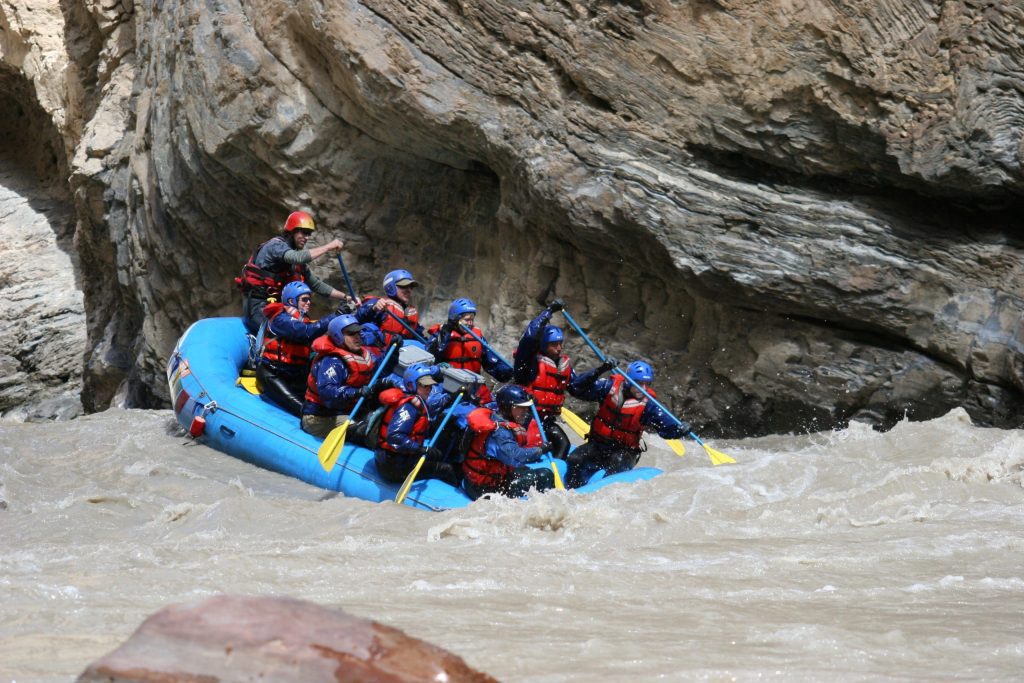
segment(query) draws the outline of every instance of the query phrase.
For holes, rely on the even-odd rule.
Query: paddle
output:
[[[689,431],[687,435],[695,440],[703,447],[712,463],[717,466],[722,464],[735,463],[734,459],[708,446],[693,432]],[[616,367],[614,371],[622,376],[633,386],[643,393],[649,400],[673,420],[676,424],[681,426],[682,422],[635,381]],[[595,353],[602,362],[606,362],[606,357],[594,344],[567,311],[563,309],[562,312],[564,317]],[[681,457],[685,454],[685,449],[679,440],[670,440],[668,443],[674,452]]]
[[[389,309],[386,307],[382,310],[399,323],[419,341],[424,344],[426,344],[427,340],[408,324]]]
[[[394,501],[398,504],[402,503],[415,479],[426,460],[426,454],[420,456],[420,458],[401,486]],[[432,437],[425,443],[425,449],[428,450],[433,447],[434,443],[442,433],[446,424],[463,397],[461,390],[457,395],[455,400],[448,410],[439,426]]]
[[[355,303],[357,300],[352,283],[340,252],[339,251],[337,258],[340,267],[350,295],[350,296]]]
[[[554,477],[555,488],[559,490],[565,490],[564,484],[562,480],[556,464],[549,450],[545,455],[547,455]],[[543,442],[547,443],[547,438],[535,404],[532,401],[530,405],[534,420],[537,422],[540,435]]]
[[[589,424],[566,407],[564,405],[561,409],[561,417],[580,438],[585,438],[589,432],[590,428]]]
[[[325,471],[330,472],[337,460],[345,443],[346,434],[353,417],[357,414],[364,402],[365,397],[360,397],[353,409],[344,422],[339,426],[335,428],[327,435],[318,451],[318,458]],[[370,381],[368,386],[373,386],[377,381],[381,373],[386,365],[396,346],[390,345]]]

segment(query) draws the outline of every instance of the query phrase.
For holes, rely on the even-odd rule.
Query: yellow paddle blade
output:
[[[318,451],[318,458],[325,471],[330,472],[333,468],[345,443],[345,440],[350,421],[346,419],[344,423],[334,429],[327,435]]]
[[[701,444],[712,462],[715,466],[734,463],[736,462],[733,458],[721,452],[716,450],[705,444]]]
[[[240,376],[235,384],[242,386],[247,391],[252,394],[259,395],[260,393],[256,383],[256,378],[253,376]]]
[[[666,441],[674,453],[678,456],[683,457],[685,454],[685,447],[681,440],[675,439]]]
[[[590,428],[588,423],[570,410],[567,407],[563,406],[560,413],[562,418],[568,426],[582,438],[588,434]]]
[[[553,473],[555,488],[558,490],[566,490],[556,463],[552,460],[550,464]]]
[[[395,500],[396,504],[401,504],[406,496],[419,471],[425,462],[427,456],[423,455],[419,460],[402,485],[397,494]]]

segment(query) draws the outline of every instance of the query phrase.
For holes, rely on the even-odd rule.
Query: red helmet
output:
[[[290,233],[297,229],[314,231],[315,227],[313,219],[309,213],[302,211],[295,211],[288,216],[284,226],[284,230]]]

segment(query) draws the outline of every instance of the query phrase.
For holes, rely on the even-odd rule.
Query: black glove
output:
[[[451,333],[459,329],[459,324],[458,320],[454,319],[450,319],[444,323],[440,329],[440,334],[441,338],[445,338],[450,337]]]
[[[546,310],[552,314],[564,310],[564,302],[561,298],[556,298],[547,305]]]
[[[444,456],[439,449],[433,446],[429,447],[424,446],[422,450],[421,455],[425,456],[429,459],[434,460],[439,460]]]
[[[539,445],[542,450],[542,454],[547,453],[551,453],[553,448],[551,442],[544,441]]]
[[[361,387],[357,391],[357,395],[361,398],[367,398],[367,399],[376,397],[377,393],[378,393],[376,385],[369,385]]]
[[[349,314],[353,313],[357,309],[348,301],[344,301],[336,308],[335,315]]]
[[[598,373],[601,374],[609,371],[617,367],[618,363],[618,359],[613,356],[608,355],[602,364],[598,367]]]
[[[390,345],[398,349],[402,348],[404,341],[404,337],[399,335],[395,335],[391,340]]]
[[[681,430],[683,436],[692,431],[691,425],[687,421],[680,420],[679,430]]]

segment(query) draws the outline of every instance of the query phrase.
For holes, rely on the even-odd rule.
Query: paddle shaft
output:
[[[357,298],[341,253],[339,251],[337,258],[350,295],[353,300]]]
[[[368,386],[372,386],[375,384],[393,352],[396,347],[394,345],[390,345],[370,381]],[[365,397],[360,397],[357,401],[352,411],[348,416],[348,420],[352,421],[362,406],[365,400]]]
[[[389,309],[385,307],[382,311],[389,315],[401,325],[419,341],[425,345],[428,341],[413,328]]]
[[[477,335],[469,328],[468,328],[460,323],[457,325],[458,329],[468,334],[484,346],[484,348],[494,354],[501,362],[510,367],[513,367],[511,363],[506,359],[481,337]]]
[[[643,393],[653,404],[659,408],[675,422],[677,426],[682,426],[683,422],[676,417],[662,404],[658,401],[638,383],[626,374],[616,367],[613,371],[622,376],[633,386]],[[589,338],[567,311],[563,309],[562,312],[564,317],[595,353],[603,364],[608,359]],[[690,436],[694,436],[691,431]]]
[[[455,409],[460,403],[463,397],[463,393],[460,392],[453,403],[448,410],[434,434],[427,442],[425,445],[428,449],[433,447],[434,443],[440,436],[448,421],[455,411]],[[424,407],[426,404],[424,400]]]

